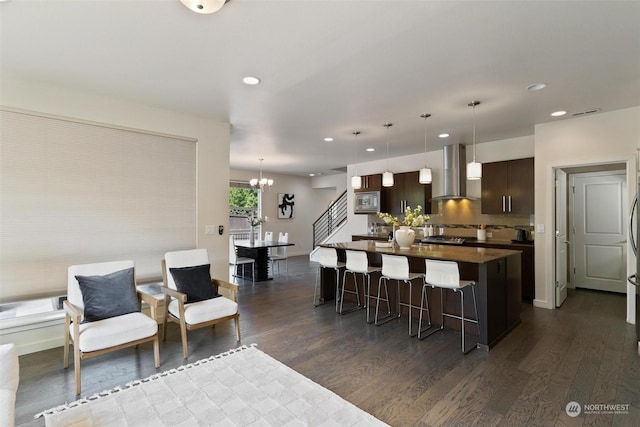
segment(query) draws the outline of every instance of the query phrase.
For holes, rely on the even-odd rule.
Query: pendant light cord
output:
[[[386,127],[387,131],[387,171],[389,171],[389,129],[392,125],[392,123],[385,123],[384,126]]]
[[[425,126],[425,166],[426,168],[427,160],[427,121],[426,121],[431,115],[432,114],[425,113],[420,116],[420,117],[424,118]]]
[[[358,163],[358,151],[357,138],[360,133],[362,133],[359,131],[355,131],[351,133],[355,136],[354,138],[356,155],[355,172],[356,177],[358,175],[358,171],[357,167]]]
[[[467,104],[472,107],[473,127],[473,163],[476,163],[476,133],[475,112],[475,107],[480,104],[480,101],[472,101]]]

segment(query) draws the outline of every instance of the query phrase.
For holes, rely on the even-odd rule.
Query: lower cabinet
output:
[[[522,301],[532,302],[535,297],[535,269],[534,248],[533,244],[517,244],[482,242],[475,242],[469,242],[465,243],[466,246],[481,247],[488,247],[500,249],[505,249],[518,250],[522,251],[521,260],[521,272],[522,294]]]

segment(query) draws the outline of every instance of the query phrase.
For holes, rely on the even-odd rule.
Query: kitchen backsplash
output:
[[[503,215],[497,215],[481,214],[480,200],[461,199],[463,200],[432,201],[432,208],[429,223],[433,225],[445,225],[444,234],[458,236],[475,236],[479,225],[485,225],[487,233],[492,235],[487,239],[504,240],[510,240],[515,238],[516,229],[524,229],[529,231],[532,239],[534,238],[533,228],[534,220],[533,215],[527,216],[507,214]],[[380,224],[380,219],[374,216],[376,223]]]

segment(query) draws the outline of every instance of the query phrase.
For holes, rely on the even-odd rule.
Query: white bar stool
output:
[[[412,323],[412,310],[419,307],[412,305],[412,281],[418,278],[423,279],[424,273],[411,273],[409,270],[409,262],[407,256],[399,256],[382,254],[382,268],[378,286],[378,292],[376,300],[376,310],[374,322],[378,326],[390,320],[401,317],[401,306],[406,306],[409,308],[408,317],[408,330],[409,336],[415,336],[418,334],[413,332]],[[388,279],[396,280],[397,305],[398,315],[393,318],[390,311],[389,297],[387,283]],[[409,299],[408,303],[400,303],[400,292],[399,287],[400,281],[409,285]],[[387,302],[388,312],[386,316],[381,318],[379,316],[379,304],[381,300]],[[381,286],[383,279],[385,283],[385,292],[386,298],[381,298]],[[379,321],[384,320],[384,322]]]
[[[462,346],[462,353],[467,354],[478,346],[467,349],[465,343],[465,322],[475,323],[478,324],[478,314],[475,290],[476,281],[460,280],[459,268],[457,263],[453,261],[437,261],[425,259],[426,270],[425,281],[422,292],[421,306],[422,308],[426,295],[426,289],[429,285],[433,288],[440,287],[441,321],[441,325],[439,329],[423,337],[421,336],[422,316],[421,314],[420,319],[418,338],[422,339],[430,335],[434,332],[444,329],[444,317],[449,317],[457,319],[461,321]],[[450,289],[456,292],[460,292],[461,316],[453,314],[444,312],[444,302],[443,289]],[[464,315],[464,291],[470,286],[472,293],[474,306],[476,313],[476,319],[466,318]]]
[[[342,314],[348,312],[366,308],[366,321],[370,324],[370,312],[369,307],[370,285],[371,273],[378,272],[382,269],[378,267],[373,267],[368,265],[367,252],[361,251],[345,250],[346,256],[346,263],[345,270],[343,274],[342,288],[339,313]],[[345,312],[343,309],[344,295],[345,292],[356,294],[358,303],[357,306]],[[353,274],[353,278],[355,287],[355,291],[345,291],[346,277],[347,272]],[[358,274],[362,275],[363,281],[362,283],[364,292],[364,307],[360,303],[360,297],[357,279]],[[365,279],[367,280],[365,284]]]
[[[334,269],[336,276],[336,311],[338,311],[338,290],[340,285],[339,276],[340,269],[345,267],[346,264],[338,261],[337,252],[334,248],[319,247],[317,252],[318,256],[319,267],[317,271],[316,280],[314,290],[314,297],[313,302],[315,307],[320,306],[319,293],[320,286],[319,286],[322,268]]]

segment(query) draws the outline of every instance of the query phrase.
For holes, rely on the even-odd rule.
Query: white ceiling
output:
[[[258,170],[258,158],[264,157],[264,170],[297,175],[320,172],[327,174],[356,161],[352,132],[358,129],[359,162],[386,158],[385,122],[390,122],[390,157],[423,152],[425,123],[419,116],[425,112],[433,115],[427,122],[429,150],[439,149],[443,144],[472,142],[472,109],[466,105],[474,99],[483,102],[476,109],[477,143],[534,134],[534,125],[555,120],[548,115],[561,108],[570,114],[598,108],[603,112],[640,105],[640,1],[560,1],[232,0],[218,13],[203,16],[190,11],[177,0],[131,1],[124,0],[98,1],[14,0],[0,4],[1,71],[31,79],[126,99],[231,123],[231,168]],[[240,79],[249,74],[263,79],[259,86],[245,86]],[[526,85],[544,81],[548,88],[537,92],[526,91]],[[452,135],[447,141],[435,136],[446,131]],[[335,137],[334,143],[322,142],[325,135]],[[376,147],[375,153],[363,152],[366,147]]]

